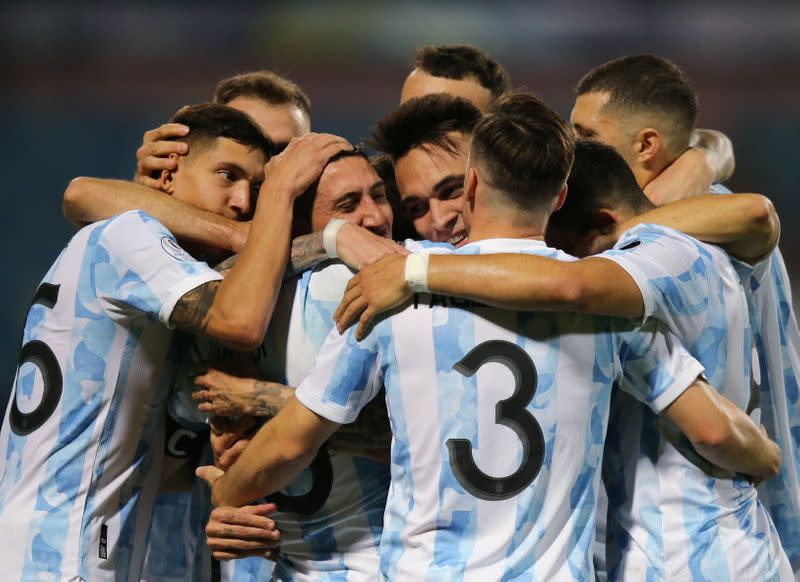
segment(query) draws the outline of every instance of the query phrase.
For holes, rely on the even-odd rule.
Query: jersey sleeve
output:
[[[622,375],[619,381],[619,387],[650,407],[657,414],[661,412],[683,393],[704,371],[704,367],[688,353],[678,338],[661,323],[652,320],[636,331],[625,331],[620,334],[621,343],[619,353]]]
[[[374,331],[361,342],[356,341],[353,327],[342,335],[334,328],[328,336],[320,351],[313,368],[307,377],[300,383],[295,392],[297,399],[312,411],[327,419],[340,424],[347,424],[354,421],[363,407],[374,398],[382,386],[382,374],[380,369],[379,346]]]
[[[694,315],[706,310],[709,291],[708,269],[713,268],[711,257],[688,237],[666,228],[653,225],[640,225],[628,231],[622,236],[614,248],[596,256],[615,262],[629,274],[640,290],[644,306],[643,323],[652,317],[666,324],[672,329],[678,329],[677,317]]]
[[[222,279],[221,275],[203,262],[196,260],[180,247],[171,233],[155,219],[141,211],[132,211],[117,216],[97,231],[96,240],[91,241],[94,252],[92,276],[98,299],[109,317],[117,321],[133,319],[144,316],[169,325],[169,319],[176,304],[183,295],[195,288],[208,282]]]

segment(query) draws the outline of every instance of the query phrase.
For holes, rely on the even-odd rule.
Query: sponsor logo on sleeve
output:
[[[168,237],[163,237],[161,240],[161,245],[164,251],[175,259],[182,261],[191,261],[194,259],[172,239]]]

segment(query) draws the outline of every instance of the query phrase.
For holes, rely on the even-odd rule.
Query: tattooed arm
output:
[[[272,417],[282,408],[294,392],[294,388],[276,382],[236,376],[215,368],[209,368],[202,373],[196,376],[194,382],[197,389],[192,396],[198,403],[199,410],[219,416],[234,417],[245,416]]]

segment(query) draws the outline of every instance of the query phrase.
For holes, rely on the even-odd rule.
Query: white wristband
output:
[[[430,255],[426,253],[414,253],[407,256],[406,260],[404,273],[406,282],[411,291],[415,293],[425,293],[429,292],[428,285],[428,265]]]
[[[337,247],[337,236],[339,231],[347,221],[335,218],[330,220],[323,230],[323,244],[327,257],[333,259],[338,258]]]

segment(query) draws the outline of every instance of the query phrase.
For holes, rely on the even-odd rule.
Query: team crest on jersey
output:
[[[161,245],[165,252],[177,260],[186,261],[191,261],[194,259],[172,239],[168,237],[163,237],[161,240]]]

